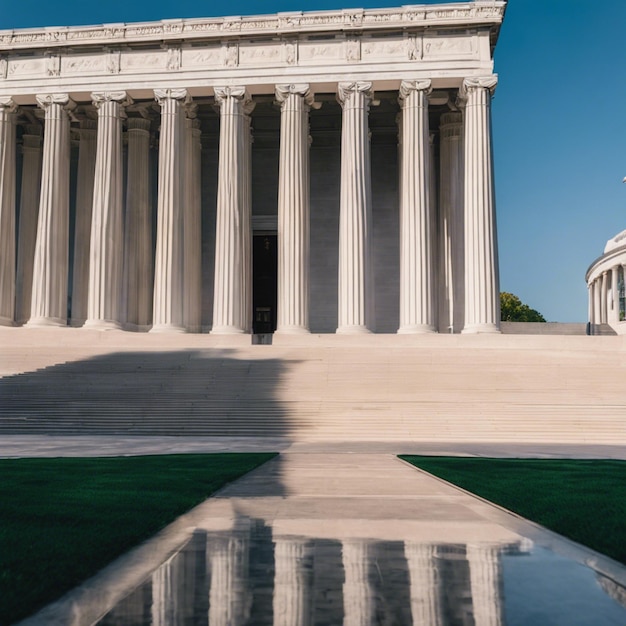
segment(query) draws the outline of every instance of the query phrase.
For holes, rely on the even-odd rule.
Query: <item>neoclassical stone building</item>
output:
[[[589,298],[589,321],[592,334],[598,331],[598,326],[608,324],[619,334],[626,334],[626,292],[625,287],[626,265],[626,229],[607,241],[603,255],[594,261],[587,271],[586,276]]]
[[[0,31],[0,321],[6,325],[66,325],[137,330],[227,333],[497,332],[499,328],[499,289],[489,104],[498,80],[493,71],[493,56],[506,2],[478,0],[466,3],[212,19],[165,20],[152,23]]]

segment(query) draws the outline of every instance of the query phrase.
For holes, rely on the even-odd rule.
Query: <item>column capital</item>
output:
[[[490,94],[493,95],[498,81],[498,76],[494,74],[494,75],[479,77],[473,77],[465,78],[459,91],[460,98],[467,98],[469,94],[478,89],[485,89],[489,90]]]
[[[432,91],[432,81],[429,79],[419,79],[415,80],[402,80],[399,91],[399,97],[401,104],[405,101],[412,92],[425,92],[428,96]]]
[[[343,108],[351,95],[359,93],[363,94],[367,100],[373,99],[372,82],[355,81],[357,82],[342,82],[338,83],[337,95],[337,99]]]
[[[92,92],[91,97],[92,103],[98,110],[104,102],[116,102],[125,107],[134,103],[133,99],[128,95],[126,91],[117,91],[115,92]]]
[[[215,87],[214,91],[216,103],[220,106],[227,100],[231,98],[242,102],[244,114],[249,115],[253,111],[255,104],[245,86],[224,86],[222,87]]]
[[[53,104],[61,105],[67,111],[71,111],[77,107],[76,103],[70,98],[69,94],[59,93],[53,94],[40,94],[36,95],[36,100],[39,107],[45,110]]]
[[[191,102],[191,98],[189,95],[187,90],[183,88],[175,89],[165,88],[167,89],[155,89],[154,92],[155,99],[161,106],[164,100],[182,100],[185,105]]]
[[[293,83],[289,84],[275,84],[275,96],[278,103],[282,105],[287,101],[290,95],[296,95],[302,97],[307,105],[314,106],[314,94],[311,92],[309,83]]]
[[[8,113],[12,113],[17,112],[18,106],[15,102],[12,97],[8,96],[0,96],[0,109],[4,109]]]

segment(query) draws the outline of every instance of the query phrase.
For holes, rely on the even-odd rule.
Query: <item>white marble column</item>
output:
[[[211,333],[218,334],[243,333],[249,330],[248,320],[251,316],[250,295],[251,285],[250,220],[250,123],[249,116],[254,106],[243,87],[224,87],[215,89],[215,96],[220,108],[220,136],[217,205],[213,325]]]
[[[369,333],[373,322],[374,301],[373,296],[373,277],[371,263],[372,220],[370,150],[368,123],[369,104],[372,98],[372,84],[368,82],[339,83],[337,98],[343,109],[342,125],[339,253],[338,308],[338,324],[337,333]]]
[[[614,324],[619,322],[619,291],[618,270],[619,266],[614,266],[611,271],[611,307],[610,322]]]
[[[252,275],[253,269],[252,246],[252,147],[254,142],[251,113],[255,105],[250,101],[245,110],[245,114],[243,119],[244,129],[243,187],[242,231],[241,232],[244,270],[242,283],[243,303],[240,309],[241,317],[241,327],[245,333],[250,333],[252,329],[253,306],[252,299]]]
[[[85,323],[86,327],[103,329],[120,327],[124,245],[123,232],[123,185],[122,162],[122,118],[124,114],[124,107],[130,102],[126,92],[92,92],[92,101],[98,112],[97,149],[95,170],[90,248],[88,303],[88,318]]]
[[[69,242],[69,193],[70,171],[70,125],[68,111],[74,108],[75,104],[67,94],[36,95],[38,105],[45,111],[42,177],[33,271],[30,326],[65,326],[67,322]]]
[[[151,187],[150,146],[150,134],[151,120],[142,118],[129,118],[127,122],[128,154],[127,158],[128,164],[125,224],[125,253],[126,309],[125,322],[130,329],[144,331],[148,330],[152,322],[153,288],[153,245]]]
[[[184,312],[185,326],[188,332],[201,332],[201,304],[202,296],[201,253],[201,150],[199,120],[188,118],[186,122],[186,157],[185,180],[184,235]]]
[[[463,170],[462,114],[458,112],[443,113],[440,119],[440,217],[439,224],[441,295],[440,304],[439,328],[440,332],[460,332],[464,325],[464,255]]]
[[[370,626],[375,623],[375,597],[369,576],[371,544],[364,540],[343,540],[342,545],[342,559],[344,571],[343,597],[344,611],[344,617],[343,626]]]
[[[600,313],[600,321],[602,324],[606,324],[608,320],[607,314],[608,310],[608,280],[607,271],[603,271],[601,278],[601,287],[600,306],[601,304]]]
[[[190,101],[187,91],[183,89],[159,89],[154,92],[157,100],[161,107],[161,128],[159,146],[158,195],[157,210],[157,233],[153,301],[153,323],[152,332],[178,331],[184,332],[183,306],[184,256],[183,240],[184,222],[183,218],[185,194],[184,182],[185,146],[185,107]]]
[[[464,185],[465,245],[465,320],[464,333],[488,333],[499,332],[500,324],[499,276],[494,185],[490,115],[491,97],[497,83],[497,76],[468,78],[463,81],[461,96],[465,98]]]
[[[499,550],[498,546],[480,545],[475,546],[467,545],[467,558],[469,563],[472,600],[474,622],[475,626],[501,626],[503,622],[503,603],[501,587],[502,580],[499,556]]]
[[[594,311],[594,323],[596,327],[602,323],[601,310],[601,278],[597,278],[593,281]]]
[[[312,622],[312,604],[313,562],[311,550],[303,538],[275,537],[274,542],[274,557],[275,565],[273,607],[273,626],[309,626]]]
[[[276,85],[276,98],[281,106],[281,119],[278,206],[278,285],[277,332],[288,334],[309,333],[309,237],[310,215],[309,164],[309,109],[314,99],[307,84]]]
[[[32,290],[33,264],[36,238],[41,180],[42,152],[42,127],[37,124],[29,124],[26,128],[26,132],[22,137],[22,172],[19,217],[16,287],[16,321],[21,324],[26,322],[30,318]]]
[[[404,547],[409,573],[410,583],[411,612],[413,624],[417,626],[442,626],[442,618],[439,582],[437,571],[437,550],[436,545],[412,542],[406,542]]]
[[[83,326],[88,316],[88,303],[91,233],[97,138],[97,122],[93,120],[82,120],[80,124],[79,137],[79,154],[76,187],[76,208],[75,227],[71,311],[71,326]]]
[[[588,332],[593,335],[594,313],[593,288],[593,283],[591,282],[587,284],[588,290],[588,319],[589,323]]]
[[[434,273],[432,248],[434,229],[431,210],[431,166],[428,121],[428,96],[431,90],[431,80],[402,81],[400,89],[400,104],[402,111],[402,142],[400,208],[400,326],[397,332],[401,334],[435,332]]]
[[[0,325],[13,326],[15,318],[16,268],[16,124],[15,114],[17,106],[11,97],[0,96]]]

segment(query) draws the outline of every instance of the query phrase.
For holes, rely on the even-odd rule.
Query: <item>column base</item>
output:
[[[433,333],[437,332],[435,327],[433,325],[421,324],[414,324],[410,325],[403,325],[398,329],[397,334],[426,334]]]
[[[502,333],[498,325],[491,323],[486,324],[477,324],[469,325],[465,326],[461,332],[461,334],[497,334]]]
[[[11,327],[16,325],[13,319],[11,318],[4,317],[0,317],[0,326],[4,326]]]
[[[305,335],[310,334],[310,330],[308,328],[301,326],[282,326],[275,331],[274,334],[283,335]]]
[[[111,330],[122,330],[122,325],[118,322],[114,320],[89,319],[84,322],[83,327],[94,330],[100,330],[104,331]]]
[[[175,324],[159,324],[153,325],[149,332],[152,333],[180,333],[178,334],[186,333],[185,327]]]
[[[31,318],[23,327],[32,328],[59,327],[67,327],[67,320],[63,318],[41,317]]]
[[[69,326],[76,328],[85,326],[86,320],[84,319],[70,319],[69,322]]]
[[[238,327],[234,326],[216,326],[211,329],[211,334],[221,335],[244,334],[248,334],[244,330]]]
[[[346,325],[337,327],[336,334],[372,334],[372,332],[367,326],[363,325]]]

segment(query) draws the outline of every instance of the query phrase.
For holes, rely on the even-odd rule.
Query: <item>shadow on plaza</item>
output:
[[[291,430],[286,409],[276,397],[283,375],[294,363],[277,359],[250,359],[234,358],[230,349],[151,352],[120,352],[65,363],[0,379],[0,431],[6,434],[127,435],[261,436],[288,438]],[[297,427],[306,427],[306,423],[300,420]]]

